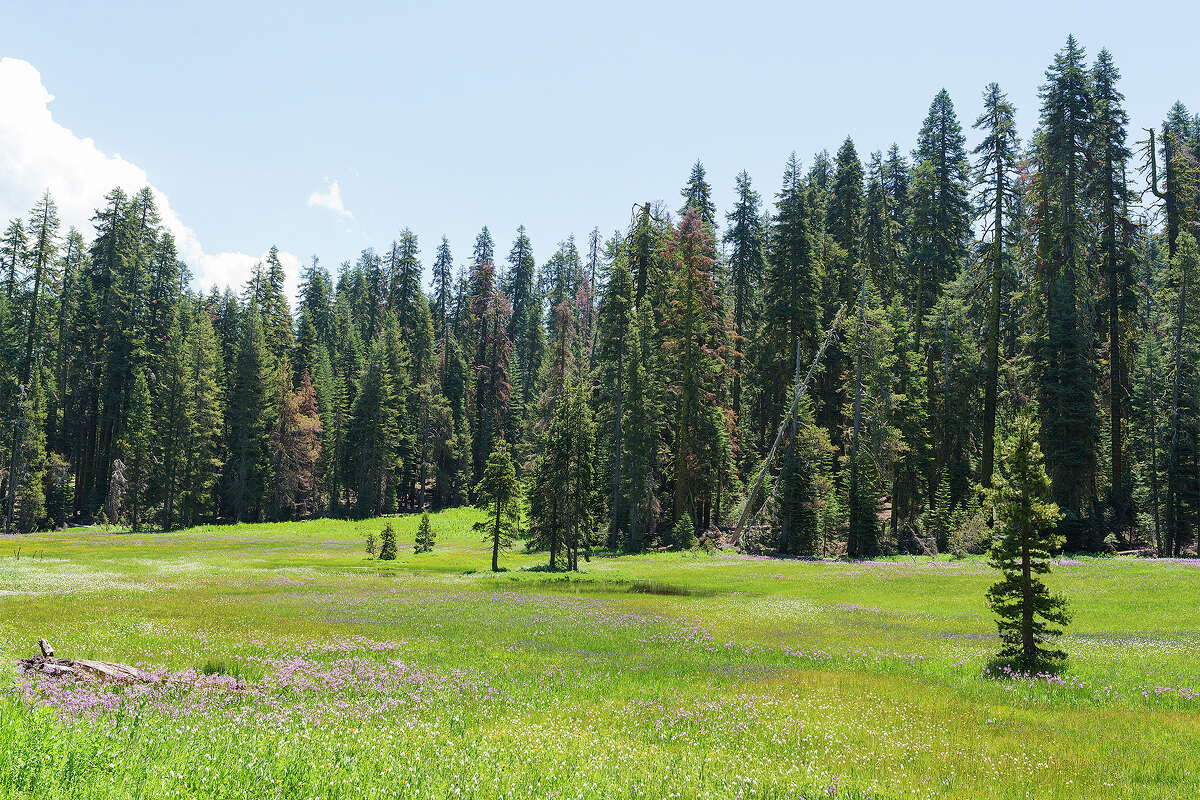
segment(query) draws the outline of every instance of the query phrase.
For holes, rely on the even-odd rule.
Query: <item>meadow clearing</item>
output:
[[[1200,793],[1200,562],[1120,558],[1060,558],[1050,583],[1071,600],[1074,621],[1064,642],[1071,664],[1061,679],[1002,681],[980,676],[997,639],[982,595],[994,576],[981,558],[952,561],[803,562],[718,553],[669,553],[593,558],[577,576],[540,571],[543,554],[507,553],[501,574],[487,572],[490,554],[469,527],[479,512],[459,508],[432,516],[438,546],[433,554],[412,554],[417,517],[394,519],[402,551],[394,563],[367,559],[362,542],[381,520],[202,527],[168,534],[77,531],[0,539],[0,797],[363,798],[900,798],[1189,798]],[[159,684],[120,687],[35,680],[18,672],[14,659],[32,655],[42,635],[63,655],[141,663],[162,676]]]

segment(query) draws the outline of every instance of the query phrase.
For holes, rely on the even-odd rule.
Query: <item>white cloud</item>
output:
[[[116,185],[130,193],[149,185],[154,195],[164,227],[174,235],[181,258],[192,268],[198,286],[227,285],[238,287],[244,284],[254,264],[264,257],[238,253],[206,253],[194,231],[187,227],[171,207],[166,195],[154,186],[143,169],[115,153],[110,155],[99,149],[91,138],[82,138],[53,119],[49,104],[54,99],[42,83],[40,73],[28,61],[0,57],[0,222],[25,214],[45,189],[50,189],[65,225],[75,225],[86,237],[92,233],[91,216],[107,192]],[[293,284],[300,264],[293,254],[280,252],[281,259]]]
[[[313,191],[308,198],[308,206],[324,208],[332,211],[341,216],[349,218],[353,215],[345,208],[341,196],[338,180],[325,179],[326,187],[325,192]]]

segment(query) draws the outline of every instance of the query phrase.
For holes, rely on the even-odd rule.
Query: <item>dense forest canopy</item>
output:
[[[1002,87],[989,84],[972,106],[979,145],[971,151],[952,98],[938,92],[908,154],[895,144],[867,153],[848,137],[833,152],[786,159],[780,191],[765,199],[745,172],[736,176],[736,203],[720,214],[703,166],[696,162],[676,203],[636,204],[626,230],[566,239],[541,266],[522,227],[505,253],[486,226],[458,259],[445,239],[431,248],[409,231],[331,272],[316,259],[303,269],[295,306],[284,293],[284,271],[274,248],[241,291],[197,293],[147,190],[99,197],[91,231],[62,230],[49,192],[0,236],[0,485],[5,531],[25,532],[80,521],[171,529],[200,522],[375,515],[474,502],[562,568],[598,547],[633,551],[680,543],[737,522],[752,484],[764,478],[743,544],[802,557],[981,548],[990,524],[980,498],[1001,479],[997,442],[1021,414],[1033,419],[1067,550],[1152,548],[1171,556],[1195,545],[1200,521],[1200,255],[1200,120],[1177,103],[1154,131],[1129,131],[1117,67],[1104,49],[1092,60],[1072,37],[1047,68],[1036,129],[1022,138]],[[826,346],[802,397],[795,390],[821,346]]]

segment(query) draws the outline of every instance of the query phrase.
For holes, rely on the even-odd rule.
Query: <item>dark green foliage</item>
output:
[[[996,422],[1036,406],[1053,497],[1064,513],[1059,529],[1072,549],[1157,547],[1165,556],[1190,553],[1200,529],[1200,391],[1194,235],[1200,221],[1200,124],[1178,103],[1144,146],[1131,140],[1117,67],[1105,50],[1089,66],[1072,38],[1046,73],[1037,132],[1022,151],[1011,103],[994,83],[984,90],[972,171],[954,106],[945,90],[934,96],[907,162],[899,146],[875,143],[865,164],[848,136],[835,155],[818,152],[806,174],[793,156],[769,210],[743,171],[721,220],[702,164],[692,166],[678,215],[652,193],[631,206],[628,227],[605,240],[595,228],[580,247],[568,231],[540,270],[523,226],[498,270],[495,240],[485,227],[459,268],[444,237],[431,258],[432,285],[424,286],[417,235],[404,227],[391,245],[365,249],[330,273],[315,258],[301,269],[293,319],[283,252],[272,248],[242,290],[192,291],[190,274],[147,189],[105,195],[87,233],[61,231],[53,199],[46,194],[0,235],[0,495],[25,529],[96,520],[173,528],[202,522],[423,512],[472,500],[501,441],[530,505],[529,546],[548,551],[552,567],[576,569],[603,533],[608,550],[636,551],[667,544],[685,514],[700,531],[727,530],[750,481],[764,481],[750,513],[756,532],[773,525],[769,547],[797,555],[919,553],[931,532],[941,548],[973,546],[952,536],[996,475]],[[768,464],[764,464],[797,386],[840,307],[845,315]]]
[[[418,554],[433,551],[435,543],[435,536],[430,523],[428,512],[423,512],[414,541],[414,552]]]
[[[395,531],[390,521],[385,524],[380,536],[379,560],[395,560],[397,556],[397,545]]]
[[[1066,654],[1046,644],[1058,636],[1069,620],[1064,599],[1049,592],[1040,576],[1049,573],[1051,559],[1060,542],[1054,530],[1060,515],[1057,506],[1050,501],[1051,487],[1045,472],[1035,422],[1030,414],[1022,414],[1013,422],[1013,429],[1003,442],[997,487],[987,493],[997,520],[998,528],[989,559],[990,565],[1001,572],[1002,578],[987,591],[988,605],[996,613],[1002,647],[997,659],[1024,672],[1035,673],[1058,670]]]
[[[676,522],[673,530],[673,534],[675,545],[679,550],[690,550],[695,548],[697,541],[696,530],[690,514],[684,513]]]
[[[492,545],[491,571],[499,571],[498,559],[501,551],[509,550],[518,537],[521,509],[521,488],[505,442],[500,441],[490,455],[481,480],[476,488],[476,506],[487,513],[487,519],[476,523],[473,529],[484,535],[484,540]],[[427,528],[427,515],[421,524]],[[429,543],[432,549],[431,533]]]
[[[244,315],[241,340],[238,349],[226,415],[229,434],[225,479],[226,491],[231,513],[235,520],[260,520],[269,481],[270,461],[269,433],[273,423],[273,392],[270,360],[259,315],[250,311]]]
[[[1034,188],[1037,220],[1037,255],[1044,316],[1035,350],[1039,382],[1038,405],[1041,412],[1041,438],[1055,501],[1061,509],[1068,547],[1075,549],[1094,546],[1094,527],[1088,515],[1093,504],[1099,433],[1095,367],[1085,277],[1085,225],[1083,204],[1087,151],[1092,129],[1091,88],[1082,50],[1071,36],[1048,70],[1042,90],[1041,119],[1034,146],[1038,172]]]
[[[692,167],[687,183],[680,193],[685,202],[679,211],[679,216],[684,217],[688,209],[693,209],[702,221],[715,231],[716,221],[716,208],[711,199],[711,187],[706,178],[706,173],[702,163],[698,159]]]

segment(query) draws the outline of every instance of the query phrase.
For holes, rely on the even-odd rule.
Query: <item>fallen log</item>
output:
[[[72,676],[88,680],[124,683],[154,683],[158,680],[155,676],[139,668],[119,663],[87,659],[72,659],[55,657],[53,649],[45,639],[41,639],[38,644],[42,654],[31,658],[18,660],[17,665],[27,672],[44,674],[53,677],[63,677]]]

